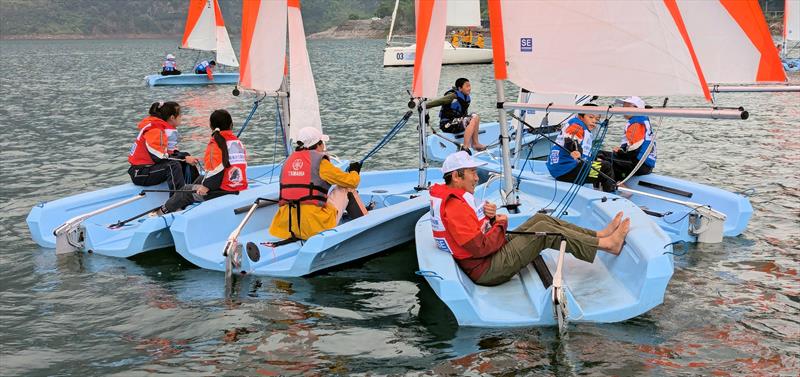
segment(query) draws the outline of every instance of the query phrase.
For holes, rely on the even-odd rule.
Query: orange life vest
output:
[[[282,168],[280,179],[280,196],[279,205],[289,204],[291,202],[298,202],[302,204],[314,204],[321,207],[326,205],[327,201],[327,193],[331,186],[328,182],[324,181],[319,175],[321,161],[328,158],[326,154],[314,151],[306,150],[294,152],[288,157]]]
[[[210,177],[219,173],[223,174],[220,189],[227,191],[242,191],[248,188],[248,184],[246,174],[247,167],[246,156],[246,151],[240,140],[230,130],[220,131],[220,135],[225,139],[228,153],[229,168],[224,167],[222,153],[213,136],[207,145],[204,157],[204,164],[207,170],[206,177]]]
[[[162,158],[167,158],[167,140],[165,130],[169,124],[159,118],[153,117],[148,123],[141,127],[137,136],[130,150],[128,160],[131,165],[152,165],[155,163],[149,154],[159,155]],[[152,138],[151,133],[158,133],[158,137],[154,138],[159,140],[154,144],[148,143],[147,136]]]
[[[473,195],[461,189],[455,189],[443,184],[436,184],[431,187],[430,193],[431,222],[434,239],[439,249],[451,253],[457,260],[473,258],[472,254],[458,244],[445,228],[444,223],[444,219],[448,216],[445,212],[445,204],[448,198],[453,198],[464,202],[470,206],[474,211],[475,221],[481,224],[481,229],[484,233],[491,227],[483,212],[483,208],[475,205]]]

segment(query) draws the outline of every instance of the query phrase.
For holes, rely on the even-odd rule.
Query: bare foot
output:
[[[596,236],[599,238],[608,237],[617,229],[620,224],[622,218],[623,212],[619,211],[615,216],[606,228],[596,232]]]
[[[482,144],[476,144],[471,147],[477,151],[482,151],[486,150],[486,146]]]
[[[608,248],[605,248],[608,252],[615,255],[619,255],[622,249],[626,236],[630,229],[630,220],[631,219],[627,218],[622,221],[620,225],[610,236],[604,239],[609,241]]]

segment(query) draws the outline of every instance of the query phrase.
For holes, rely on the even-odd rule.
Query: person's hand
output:
[[[360,173],[362,166],[360,162],[354,161],[356,162],[351,162],[347,170],[349,171],[347,172],[352,172],[354,171],[358,173]]]
[[[209,189],[207,187],[200,185],[195,189],[196,193],[202,196],[205,196],[209,191]]]
[[[191,165],[196,165],[198,161],[198,158],[191,156],[186,156],[185,159],[186,163],[190,164]]]
[[[496,212],[497,208],[496,204],[487,201],[483,203],[483,207],[484,215],[488,218],[493,218],[496,216]]]
[[[508,218],[507,215],[502,214],[498,214],[495,218],[495,222],[501,222],[506,223],[508,222]]]
[[[615,146],[615,147],[612,148],[612,150],[614,153],[618,153],[622,150],[620,148]]]
[[[569,154],[576,160],[579,160],[581,156],[581,153],[577,151],[573,151]]]

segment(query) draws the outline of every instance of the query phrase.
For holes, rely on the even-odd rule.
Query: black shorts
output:
[[[456,134],[463,133],[469,124],[472,119],[473,115],[469,115],[463,117],[455,118],[445,123],[440,123],[440,128],[443,132]]]

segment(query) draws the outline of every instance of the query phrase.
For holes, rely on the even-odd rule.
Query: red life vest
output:
[[[155,163],[149,153],[167,158],[166,150],[167,142],[164,131],[168,123],[158,118],[153,118],[149,123],[140,128],[140,130],[130,150],[128,160],[131,165],[152,165]],[[161,133],[163,137],[163,141],[162,145],[148,145],[145,134],[150,132],[156,132]]]
[[[279,205],[289,204],[291,202],[298,202],[302,204],[314,204],[321,207],[326,205],[327,201],[327,194],[331,185],[319,177],[320,164],[323,159],[327,159],[327,155],[319,152],[307,150],[303,150],[294,152],[288,157],[282,168],[280,179],[280,196]]]
[[[444,227],[444,219],[448,217],[445,211],[445,204],[448,198],[452,198],[467,203],[474,211],[475,221],[481,224],[481,231],[485,232],[491,227],[483,212],[483,208],[475,205],[473,195],[461,189],[454,189],[442,184],[435,184],[430,189],[431,222],[434,239],[439,249],[451,253],[455,259],[460,260],[474,258],[471,254],[457,243]]]
[[[248,184],[246,174],[247,166],[246,157],[246,151],[240,140],[230,130],[220,131],[220,135],[225,139],[228,153],[229,167],[225,168],[223,163],[222,152],[213,137],[213,135],[207,146],[204,157],[204,163],[208,171],[206,175],[207,178],[221,172],[223,174],[220,189],[227,191],[242,191],[248,188]]]

